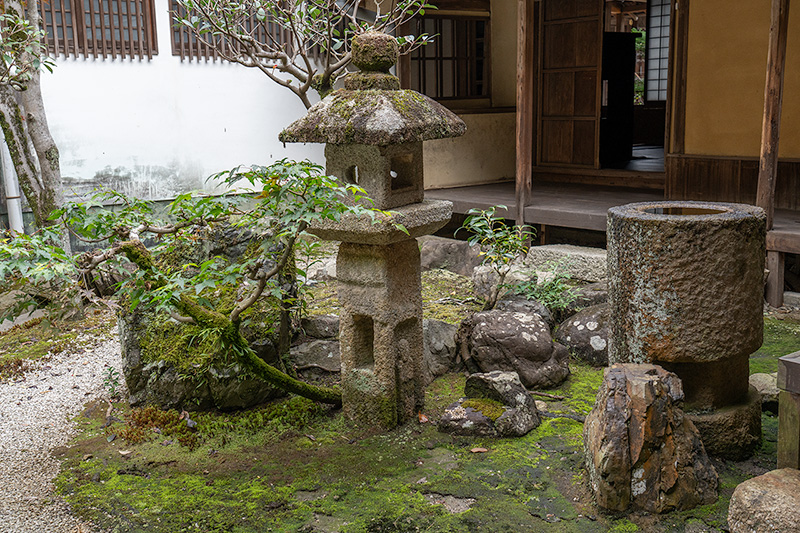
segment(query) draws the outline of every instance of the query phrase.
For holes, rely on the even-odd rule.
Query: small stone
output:
[[[761,397],[762,407],[763,411],[768,411],[777,414],[778,410],[778,400],[779,390],[777,384],[777,373],[756,373],[749,376],[749,384],[757,390]]]
[[[453,404],[447,408],[438,425],[439,431],[459,435],[517,437],[525,435],[540,424],[540,418],[533,399],[521,383],[517,373],[495,371],[490,373],[470,375],[465,386],[465,394],[467,398]],[[480,400],[485,400],[485,407]]]
[[[608,304],[600,304],[582,310],[565,321],[558,327],[554,336],[556,341],[565,345],[573,356],[594,366],[608,366],[608,342],[611,325],[610,309]]]

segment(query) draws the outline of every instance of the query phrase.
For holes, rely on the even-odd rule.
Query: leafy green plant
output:
[[[112,397],[116,395],[120,386],[120,379],[119,381],[120,373],[113,366],[108,368],[104,376],[103,382],[103,386],[109,393]]]
[[[456,233],[463,229],[471,234],[467,240],[470,246],[479,246],[483,265],[488,265],[499,278],[497,282],[485,304],[485,310],[494,308],[506,277],[511,268],[513,261],[527,253],[530,239],[535,235],[535,231],[528,225],[511,226],[495,213],[500,209],[507,210],[505,205],[495,205],[485,210],[471,209],[467,212],[468,216]]]
[[[559,312],[567,308],[576,298],[574,287],[569,282],[568,268],[569,264],[566,260],[547,262],[546,269],[546,275],[517,283],[508,288],[514,292],[541,303],[546,306],[549,310]]]
[[[314,400],[335,404],[341,404],[341,393],[335,389],[308,385],[266,363],[255,354],[241,332],[249,310],[262,296],[270,296],[282,301],[296,296],[286,293],[281,274],[293,264],[294,244],[310,225],[323,220],[340,220],[344,215],[390,218],[389,213],[365,207],[368,202],[362,189],[354,185],[341,185],[334,177],[324,176],[321,167],[312,163],[283,160],[269,166],[240,167],[212,176],[229,187],[242,186],[239,194],[228,194],[216,197],[187,193],[179,196],[168,205],[167,217],[158,218],[151,203],[129,198],[114,191],[98,194],[91,203],[69,203],[54,213],[54,217],[81,240],[105,246],[73,257],[57,247],[58,231],[49,227],[32,237],[7,237],[0,241],[0,279],[19,285],[45,283],[67,296],[60,303],[79,308],[85,298],[97,298],[86,289],[85,280],[103,265],[113,264],[131,272],[117,291],[132,310],[141,305],[176,320],[218,333],[220,350],[255,376],[283,389]],[[197,263],[169,264],[158,259],[165,254],[174,253],[182,246],[200,240],[204,230],[221,223],[248,230],[261,237],[259,247],[234,264],[216,257]],[[28,293],[22,293],[15,309],[28,309],[38,302]],[[237,295],[233,302],[223,303],[217,297],[227,291]],[[113,210],[103,206],[110,200],[119,205]]]

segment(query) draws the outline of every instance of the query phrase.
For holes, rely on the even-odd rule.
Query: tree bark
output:
[[[8,86],[0,86],[0,123],[18,178],[19,184],[33,212],[36,223],[40,227],[53,223],[46,220],[49,213],[58,206],[55,191],[43,181],[37,169],[35,152],[31,150],[31,143],[21,108],[16,98],[18,93]]]
[[[40,74],[37,70],[26,84],[26,91],[17,91],[8,86],[0,87],[0,125],[9,148],[21,188],[32,210],[36,223],[40,228],[57,222],[48,220],[49,214],[63,203],[59,154],[57,147],[49,131],[40,87]],[[35,28],[40,28],[39,4],[37,0],[29,0],[24,3],[17,0],[7,0],[4,4],[6,12],[13,11],[24,14]]]

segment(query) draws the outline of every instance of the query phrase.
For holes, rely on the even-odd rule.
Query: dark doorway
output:
[[[670,5],[670,0],[606,0],[603,41],[600,147],[600,163],[603,168],[664,172],[664,150]]]

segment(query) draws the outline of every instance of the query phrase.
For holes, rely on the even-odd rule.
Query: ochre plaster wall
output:
[[[492,75],[492,103],[494,107],[514,106],[516,102],[516,74],[517,16],[517,0],[491,0]]]
[[[515,112],[460,115],[467,125],[467,134],[458,138],[429,141],[424,144],[425,189],[454,187],[493,182],[506,178],[513,178],[515,174]]]
[[[759,155],[763,109],[770,16],[770,0],[691,0],[689,18],[685,152],[691,154],[750,157]],[[780,157],[800,158],[800,9],[790,9],[790,19],[780,143]]]
[[[424,146],[425,188],[444,188],[485,183],[515,178],[515,136],[516,116],[511,108],[502,112],[476,113],[458,112],[467,125],[467,133],[460,138],[426,142]],[[516,106],[516,56],[517,0],[491,0],[492,108],[506,108]]]

